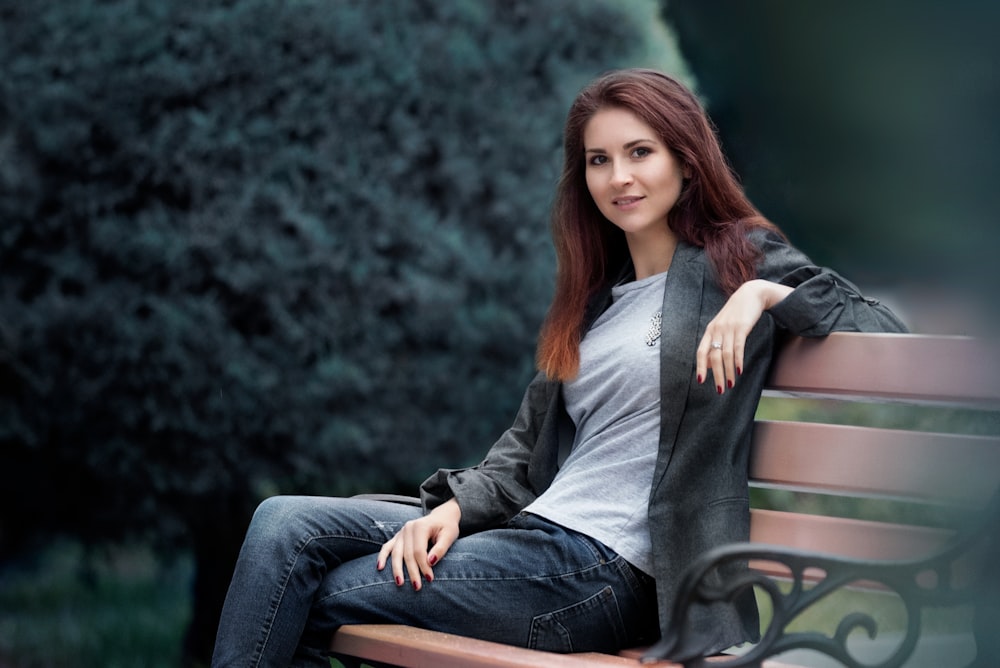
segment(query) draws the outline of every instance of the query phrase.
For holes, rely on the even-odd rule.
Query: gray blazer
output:
[[[720,396],[711,379],[700,385],[695,378],[695,351],[707,325],[728,299],[715,281],[704,250],[682,242],[676,250],[665,282],[660,350],[661,406],[659,448],[648,505],[661,634],[670,628],[673,603],[681,576],[696,556],[721,544],[749,539],[748,458],[754,413],[781,333],[818,337],[834,331],[905,332],[903,323],[876,300],[864,298],[858,288],[834,272],[813,265],[808,258],[774,233],[756,232],[751,237],[763,252],[758,276],[795,288],[791,294],[763,315],[746,340],[743,373],[736,385]],[[496,442],[478,466],[455,470],[440,469],[421,485],[421,499],[428,510],[454,497],[461,507],[461,530],[464,534],[500,526],[548,488],[560,463],[560,436],[566,448],[568,418],[563,407],[561,385],[539,374],[529,385],[512,426]],[[742,600],[698,609],[689,621],[691,646],[675,649],[674,654],[711,653],[759,637],[759,621],[751,590]],[[610,284],[590,306],[588,323],[610,304]]]

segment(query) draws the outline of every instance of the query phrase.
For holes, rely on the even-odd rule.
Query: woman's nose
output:
[[[613,164],[611,180],[612,184],[618,187],[632,183],[632,176],[631,171],[627,169],[627,165],[623,165],[619,163],[614,165]]]

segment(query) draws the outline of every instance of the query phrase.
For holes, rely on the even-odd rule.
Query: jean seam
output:
[[[637,599],[641,599],[646,590],[646,587],[643,582],[643,578],[636,573],[636,568],[629,563],[624,557],[619,556],[615,561],[616,567],[618,567],[631,590]]]
[[[360,536],[347,533],[307,536],[299,547],[295,549],[284,570],[279,580],[279,588],[276,596],[263,623],[264,634],[259,643],[253,664],[254,668],[258,668],[270,638],[271,632],[291,576],[299,559],[308,546],[316,540],[349,538],[353,540],[362,540],[378,544],[367,536]]]
[[[528,648],[536,649],[540,632],[539,624],[544,620],[566,631],[565,638],[566,645],[565,649],[569,652],[577,651],[574,646],[573,639],[566,628],[566,616],[571,611],[600,610],[610,615],[613,611],[617,624],[611,623],[616,645],[622,645],[628,635],[615,592],[613,586],[605,585],[602,589],[587,598],[562,608],[534,616],[529,629]]]
[[[579,576],[590,571],[600,568],[607,564],[594,564],[576,570],[544,575],[529,575],[506,577],[501,577],[477,575],[461,577],[457,576],[436,576],[433,582],[507,582],[545,580],[557,580]],[[317,603],[331,599],[341,595],[355,592],[367,588],[391,585],[396,586],[391,580],[382,582],[372,582],[358,585],[348,588],[340,589],[321,598],[316,598]]]
[[[345,594],[356,592],[360,590],[378,587],[392,586],[397,587],[396,583],[388,580],[381,582],[373,582],[362,584],[348,588],[340,589],[321,598],[314,599],[316,604],[338,597]]]

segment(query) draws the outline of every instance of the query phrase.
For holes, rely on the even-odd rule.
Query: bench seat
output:
[[[634,668],[640,665],[650,668],[680,668],[679,664],[667,661],[639,664],[640,649],[627,649],[616,655],[593,652],[570,654],[561,654],[532,650],[406,626],[386,624],[358,624],[344,627],[335,634],[331,647],[334,653],[344,657],[365,656],[363,665],[378,666],[382,665],[409,668],[597,668],[612,666],[627,666]],[[764,663],[765,668],[795,668],[778,661],[770,660]],[[723,657],[709,660],[714,663],[725,661]]]

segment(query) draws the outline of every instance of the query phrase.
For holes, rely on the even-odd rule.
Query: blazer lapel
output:
[[[700,326],[706,264],[704,251],[682,241],[676,250],[665,282],[660,343],[660,379],[661,395],[659,449],[653,481],[653,490],[658,486],[667,469],[691,386],[695,379],[696,362],[695,355],[701,333]]]

